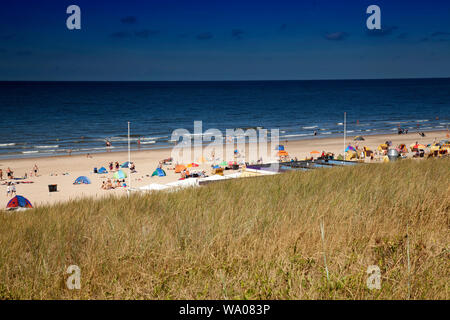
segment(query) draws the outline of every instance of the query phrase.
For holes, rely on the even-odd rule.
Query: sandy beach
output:
[[[16,184],[17,194],[22,195],[29,199],[34,206],[38,206],[85,197],[99,197],[111,195],[126,195],[126,188],[117,188],[113,190],[105,190],[101,189],[102,182],[112,177],[114,171],[106,174],[93,174],[93,167],[99,168],[103,166],[108,169],[108,163],[117,161],[121,164],[128,160],[128,152],[104,152],[106,153],[91,154],[91,156],[79,155],[0,160],[0,167],[3,171],[3,178],[1,187],[0,204],[4,208],[10,197],[6,194],[6,171],[8,167],[12,169],[15,177],[23,177],[26,172],[29,177],[25,180],[18,180],[20,183]],[[159,150],[131,151],[131,159],[135,164],[137,173],[131,174],[131,184],[134,189],[153,183],[164,184],[178,180],[181,176],[169,168],[174,166],[162,166],[166,173],[166,177],[150,176],[158,165],[159,161],[170,157],[172,149],[157,149]],[[344,147],[343,138],[322,138],[318,137],[309,140],[287,141],[280,141],[288,152],[290,157],[296,157],[300,160],[310,156],[310,151],[314,150],[332,152],[337,155],[342,153]],[[448,132],[444,131],[426,132],[426,137],[422,137],[415,133],[404,135],[397,134],[365,136],[365,141],[358,141],[359,147],[367,146],[373,150],[386,141],[391,140],[394,146],[403,143],[408,146],[416,141],[425,145],[431,143],[435,140],[448,139]],[[74,180],[80,176],[87,176],[93,182],[90,184],[73,185]],[[205,170],[207,174],[211,175],[211,165],[206,163],[195,169]],[[39,167],[38,177],[30,175],[35,164]],[[49,184],[56,184],[58,191],[50,193],[48,188]],[[348,136],[346,141],[354,143],[354,136]],[[33,183],[22,183],[22,181],[29,181]],[[224,159],[229,161],[234,159]],[[124,169],[127,173],[129,169]]]

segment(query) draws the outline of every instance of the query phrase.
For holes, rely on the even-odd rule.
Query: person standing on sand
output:
[[[6,173],[7,171],[7,177],[8,179],[12,179],[13,177],[13,171],[9,168],[11,167],[8,167]]]
[[[14,195],[12,194],[16,195],[16,190],[15,183],[12,183],[11,186],[11,197]]]
[[[11,190],[11,186],[9,181],[7,184],[7,197],[10,196]]]
[[[38,176],[37,172],[38,174],[38,167],[36,163],[33,168],[34,174],[36,178]]]
[[[3,180],[3,172],[1,168],[0,171],[0,180]]]

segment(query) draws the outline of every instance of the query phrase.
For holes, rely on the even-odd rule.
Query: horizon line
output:
[[[45,82],[49,83],[64,82],[68,83],[81,82],[95,82],[99,83],[104,82],[168,82],[286,82],[309,81],[363,81],[386,80],[415,80],[450,79],[450,75],[445,77],[410,77],[376,78],[361,78],[341,79],[337,78],[321,79],[275,79],[253,80],[249,79],[233,80],[220,80],[216,79],[202,80],[0,80],[0,83],[20,83]]]

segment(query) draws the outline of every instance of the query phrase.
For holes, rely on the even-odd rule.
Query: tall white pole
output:
[[[346,141],[346,112],[344,112],[344,151],[343,156],[344,154],[344,159],[345,161],[345,157]]]
[[[129,168],[128,173],[128,192],[127,192],[129,196],[131,189],[130,191],[131,185],[131,168],[130,170],[131,165],[131,161],[130,146],[130,123],[128,120],[128,170]]]

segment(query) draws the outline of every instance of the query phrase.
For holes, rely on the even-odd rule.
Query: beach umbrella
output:
[[[91,183],[90,179],[85,176],[81,176],[79,177],[75,180],[73,184],[91,184]]]
[[[357,157],[357,156],[356,152],[350,151],[352,152],[348,152],[346,155],[346,156],[345,160],[349,160],[356,159]]]
[[[175,169],[175,173],[180,173],[187,168],[185,167],[187,166],[185,166],[181,164],[177,165],[176,165]]]
[[[195,163],[191,163],[191,165],[190,163],[191,167],[199,167],[199,164]]]
[[[118,170],[118,171],[114,173],[113,178],[116,179],[125,179],[127,177],[126,173],[122,170]]]
[[[218,165],[223,166],[227,166],[228,164],[225,160],[223,161]]]
[[[105,167],[101,167],[97,172],[97,173],[102,174],[108,173],[108,172]]]
[[[438,151],[440,150],[440,146],[439,145],[435,145],[431,147],[430,150],[431,151],[433,152]]]
[[[347,149],[346,147],[345,152],[352,151],[356,151],[356,150],[353,146],[349,145],[348,147],[347,145]]]
[[[353,139],[356,141],[364,141],[365,140],[362,136],[358,136]]]
[[[316,150],[314,150],[309,153],[311,154],[320,154],[320,152]]]
[[[17,195],[14,197],[8,202],[6,207],[9,209],[24,208],[33,208],[31,202],[23,196]]]

